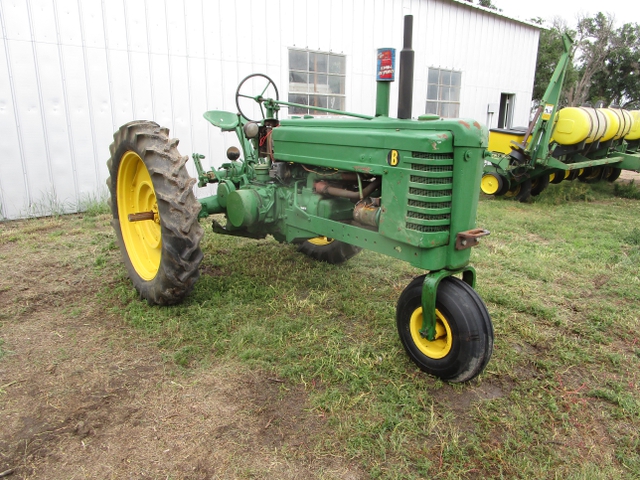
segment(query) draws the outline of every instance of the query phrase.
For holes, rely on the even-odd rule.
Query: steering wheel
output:
[[[271,86],[275,94],[275,100],[279,99],[278,89],[272,79],[265,75],[260,73],[256,73],[245,77],[240,83],[237,88],[235,98],[238,111],[243,117],[249,121],[256,121],[248,117],[242,110],[240,99],[249,99],[258,103],[262,115],[262,119],[265,119],[266,117],[263,107],[263,102],[268,98],[272,98],[273,95],[264,97]],[[244,85],[246,91],[260,91],[259,95],[249,95],[241,92]],[[263,89],[260,92],[261,85],[265,85]],[[248,106],[247,102],[245,102],[245,108],[249,107]],[[245,86],[248,81],[249,83]]]

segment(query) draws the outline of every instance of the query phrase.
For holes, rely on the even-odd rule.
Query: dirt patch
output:
[[[198,479],[219,478],[363,478],[357,467],[341,457],[326,458],[315,454],[317,439],[332,435],[324,419],[310,408],[305,390],[259,372],[228,364],[184,372],[164,361],[154,339],[144,336],[104,309],[97,299],[111,276],[100,279],[94,265],[120,253],[100,251],[96,237],[109,232],[108,220],[100,221],[88,228],[70,228],[54,218],[35,221],[0,224],[0,271],[9,272],[0,278],[0,472],[14,470],[8,478],[173,478]],[[42,241],[42,235],[53,235],[49,242]],[[74,222],[82,224],[82,217],[76,216]]]
[[[633,181],[636,185],[640,184],[640,173],[628,170],[622,170],[620,176],[617,181],[620,182],[628,182]]]

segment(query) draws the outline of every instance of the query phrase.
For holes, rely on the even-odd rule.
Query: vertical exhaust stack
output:
[[[413,81],[414,71],[414,65],[415,53],[412,49],[412,37],[413,15],[405,15],[404,20],[404,39],[403,48],[400,53],[399,80],[398,119],[410,119],[412,115]]]

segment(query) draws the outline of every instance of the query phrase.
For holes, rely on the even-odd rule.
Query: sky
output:
[[[502,9],[503,14],[525,20],[535,17],[540,17],[550,22],[554,17],[558,16],[565,19],[569,27],[576,26],[578,13],[586,13],[589,17],[599,12],[614,14],[616,26],[620,26],[624,23],[640,23],[640,7],[635,0],[492,0],[494,5]]]

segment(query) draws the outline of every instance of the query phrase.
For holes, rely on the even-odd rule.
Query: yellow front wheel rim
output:
[[[117,183],[117,193],[118,212],[123,240],[131,263],[136,272],[142,279],[147,281],[153,279],[156,275],[160,265],[162,245],[160,219],[155,192],[149,173],[139,154],[128,150],[122,157],[118,170]],[[132,222],[128,221],[128,214],[154,211],[154,219]]]
[[[334,240],[334,239],[326,237],[327,236],[320,236],[309,239],[308,242],[310,243],[317,246],[325,246],[330,244],[335,241]]]
[[[452,345],[452,335],[450,327],[447,321],[437,308],[436,311],[436,335],[434,340],[430,341],[423,337],[420,333],[423,323],[422,307],[418,307],[412,314],[410,320],[410,332],[413,342],[422,354],[433,359],[439,359],[443,358],[451,351]]]

